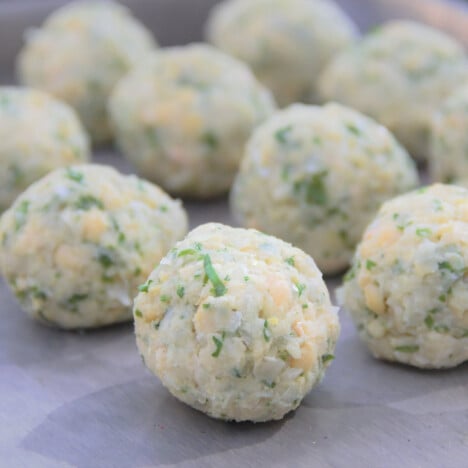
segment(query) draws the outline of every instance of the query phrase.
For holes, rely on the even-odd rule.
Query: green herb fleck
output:
[[[208,303],[204,303],[203,306],[204,309],[206,309],[210,308],[210,304]]]
[[[74,305],[78,304],[78,303],[86,300],[89,296],[88,294],[74,294],[67,299],[66,302],[69,305]]]
[[[89,210],[94,207],[101,209],[104,209],[104,205],[103,205],[102,201],[93,196],[88,194],[89,195],[83,195],[75,202],[74,207],[78,209],[86,211],[87,210]]]
[[[433,329],[432,328],[434,324],[434,319],[431,315],[427,315],[424,321],[426,325],[429,329]]]
[[[166,212],[168,211],[168,207],[165,205],[161,205],[159,208],[160,211],[162,212]]]
[[[216,297],[222,296],[226,293],[227,289],[226,287],[219,277],[214,268],[212,264],[210,256],[206,253],[203,257],[204,270],[206,275],[214,287],[213,290]]]
[[[395,351],[406,353],[413,353],[419,351],[419,346],[417,345],[403,345],[401,346],[394,347]]]
[[[150,285],[153,283],[153,280],[149,279],[147,282],[139,286],[138,289],[139,291],[144,293],[148,293]]]
[[[143,316],[142,312],[138,309],[136,309],[134,315],[137,317],[142,318]]]
[[[98,260],[104,269],[107,269],[114,265],[114,262],[112,258],[109,254],[105,252],[101,252],[98,256]]]
[[[269,381],[265,380],[263,380],[262,383],[269,388],[272,389],[276,387],[276,383],[274,382]]]
[[[447,333],[449,332],[449,328],[447,325],[439,324],[440,325],[436,325],[432,328],[438,333]]]
[[[361,130],[354,125],[355,124],[349,123],[347,124],[346,125],[347,130],[348,129],[350,133],[354,134],[356,136],[361,136],[362,134]]]
[[[66,177],[75,182],[80,183],[83,181],[84,175],[84,174],[70,167],[66,169]]]
[[[322,363],[325,363],[334,359],[336,357],[332,354],[325,354],[323,355],[322,356]]]
[[[309,307],[308,304],[302,304],[302,308],[305,309],[307,309]]]
[[[265,341],[268,342],[271,340],[272,335],[269,326],[268,320],[264,320],[263,331],[263,336]]]
[[[320,205],[322,206],[326,204],[327,200],[327,190],[325,180],[328,174],[328,171],[324,170],[311,175],[306,179],[294,183],[293,189],[296,194],[304,196],[306,203]]]
[[[219,356],[223,346],[225,335],[225,333],[223,332],[221,340],[215,336],[212,337],[212,339],[216,347],[215,351],[211,354],[212,357],[216,357],[217,358]]]
[[[183,257],[189,255],[198,255],[198,254],[197,250],[189,248],[190,249],[185,249],[178,252],[177,257]]]
[[[25,224],[30,204],[31,203],[27,200],[23,200],[15,210],[15,228],[17,232],[24,224]]]
[[[249,276],[244,276],[244,281],[247,282],[250,280]]]
[[[373,261],[368,259],[366,262],[366,268],[369,272],[370,271],[376,266],[377,266],[377,263]]]
[[[446,270],[452,273],[457,273],[457,270],[447,261],[442,261],[444,262],[440,262],[438,265],[439,270]]]
[[[288,143],[288,136],[292,130],[292,126],[290,124],[289,126],[281,128],[280,129],[276,131],[274,135],[276,140],[281,144],[283,145]]]
[[[170,300],[170,296],[164,294],[160,296],[160,301],[164,303],[168,303]]]
[[[446,302],[447,297],[446,294],[441,294],[438,298],[439,301],[442,302]]]
[[[294,268],[295,264],[294,257],[290,257],[286,259],[285,258],[285,262],[291,266],[293,266]]]
[[[201,139],[202,143],[206,145],[210,150],[214,150],[218,148],[219,146],[219,140],[217,136],[212,132],[208,131],[201,136]]]
[[[177,288],[177,294],[180,298],[184,298],[183,297],[185,293],[185,289],[184,286],[180,285]]]
[[[135,269],[133,274],[135,275],[133,276],[139,276],[142,272],[141,268],[138,265]]]
[[[300,298],[302,294],[306,288],[306,285],[304,284],[295,284],[296,289],[298,293],[298,295]]]
[[[417,228],[416,231],[416,235],[420,237],[428,237],[432,235],[432,233],[431,229],[427,228]]]

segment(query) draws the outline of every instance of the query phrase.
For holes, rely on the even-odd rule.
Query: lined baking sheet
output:
[[[407,467],[466,467],[468,456],[468,363],[449,371],[423,371],[373,360],[359,340],[349,318],[341,311],[342,332],[336,352],[336,360],[329,369],[323,382],[308,395],[299,409],[280,422],[261,424],[229,424],[213,420],[175,400],[142,365],[136,348],[131,323],[85,333],[63,332],[46,328],[28,319],[15,302],[4,283],[0,281],[0,467],[114,467],[118,468],[160,466],[195,467],[240,467],[260,466],[283,467]],[[200,39],[203,20],[213,0],[136,0],[127,2],[143,20],[155,30],[162,44],[182,43]],[[372,25],[387,17],[399,17],[406,14],[432,20],[453,28],[468,45],[468,18],[447,2],[428,0],[401,1],[397,0],[342,0],[342,4],[356,16],[363,27]],[[0,4],[0,76],[5,83],[12,80],[13,55],[19,46],[22,30],[41,21],[57,1],[17,1]],[[209,221],[231,222],[226,199],[206,203],[187,202],[191,227]],[[126,173],[133,170],[116,152],[109,150],[97,153],[95,161],[114,165]],[[339,282],[337,278],[327,281],[332,292]]]

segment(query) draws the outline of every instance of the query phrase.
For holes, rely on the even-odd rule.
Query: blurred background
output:
[[[396,18],[416,18],[451,33],[468,46],[468,28],[466,28],[466,19],[468,15],[468,3],[464,0],[336,0],[358,24],[364,32],[385,19]],[[202,39],[203,24],[211,7],[219,1],[215,0],[121,0],[120,3],[126,4],[138,18],[152,30],[161,45],[171,45],[185,43],[196,38]],[[12,74],[14,58],[21,44],[24,30],[32,26],[39,25],[50,12],[58,6],[68,2],[64,0],[0,0],[0,83],[10,82],[13,78]],[[158,3],[158,15],[154,15],[154,5]]]

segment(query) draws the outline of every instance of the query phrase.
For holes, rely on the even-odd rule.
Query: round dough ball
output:
[[[231,195],[231,206],[236,219],[241,225],[258,229],[277,236],[303,249],[312,256],[321,270],[327,274],[339,272],[348,265],[365,227],[375,214],[383,201],[416,187],[418,180],[417,172],[410,157],[386,129],[369,118],[357,112],[337,104],[328,104],[323,107],[302,105],[298,104],[278,113],[258,129],[249,141],[240,171],[235,181]]]
[[[131,304],[138,287],[176,241],[185,235],[188,221],[179,201],[174,201],[157,187],[133,176],[125,176],[110,167],[95,165],[79,165],[54,171],[28,188],[2,217],[0,223],[1,253],[0,257],[3,273],[9,285],[28,314],[42,322],[68,329],[95,327],[131,319]]]
[[[351,20],[335,3],[329,0],[227,0],[214,8],[210,17],[207,28],[207,36],[214,45],[244,61],[250,66],[260,81],[272,90],[279,104],[283,106],[299,101],[317,101],[316,85],[317,77],[332,56],[354,42],[357,36],[357,28]]]
[[[94,142],[101,143],[110,139],[111,134],[106,107],[109,95],[117,81],[132,67],[146,56],[156,45],[149,31],[131,15],[128,9],[115,3],[106,1],[78,1],[60,8],[47,18],[43,26],[28,33],[25,45],[20,53],[17,64],[20,80],[27,85],[47,91],[70,104],[76,110]]]
[[[457,90],[446,99],[438,110],[434,115],[432,120],[431,145],[429,167],[432,180],[448,182],[461,178],[468,178],[468,84]]]
[[[302,399],[321,378],[332,359],[339,332],[337,309],[331,305],[327,289],[313,260],[303,252],[280,240],[253,230],[236,229],[219,224],[206,224],[194,230],[167,255],[153,272],[135,300],[134,311],[137,344],[146,366],[157,375],[173,395],[189,405],[213,417],[229,420],[258,422],[281,418],[299,405]]]
[[[118,141],[124,153],[143,176],[158,183],[171,193],[186,196],[204,198],[216,196],[228,191],[238,167],[242,154],[243,146],[254,128],[274,111],[275,105],[270,93],[259,84],[244,64],[208,46],[198,44],[166,49],[154,55],[142,66],[137,68],[120,82],[111,98],[110,110]]]
[[[399,197],[385,203],[374,220],[367,229],[357,251],[352,268],[345,277],[345,282],[340,294],[341,300],[354,319],[360,335],[375,357],[408,364],[423,368],[435,368],[452,367],[468,360],[468,190],[459,187],[437,184]]]
[[[0,86],[0,213],[8,208],[18,195],[32,183],[56,168],[87,161],[90,156],[90,151],[88,138],[79,120],[73,110],[63,103],[39,91],[24,88]]]
[[[430,120],[433,112],[455,87],[468,78],[468,63],[463,46],[444,33],[423,25],[408,21],[391,21],[367,36],[359,43],[339,54],[326,68],[319,79],[319,88],[323,99],[339,101],[371,116],[389,128],[414,157],[421,159],[428,157]]]

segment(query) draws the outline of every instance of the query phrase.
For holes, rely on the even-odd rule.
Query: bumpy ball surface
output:
[[[240,421],[263,421],[281,418],[299,405],[302,399],[320,379],[333,358],[334,346],[340,331],[336,310],[331,304],[327,289],[313,260],[303,252],[282,241],[253,230],[236,229],[217,224],[206,224],[194,230],[167,255],[142,287],[135,301],[134,311],[137,344],[147,366],[178,399],[216,418]]]
[[[246,62],[262,82],[271,89],[280,105],[286,105],[299,101],[316,101],[316,83],[318,75],[333,55],[352,43],[357,35],[357,28],[341,9],[331,1],[314,0],[228,0],[215,7],[210,18],[207,29],[207,36],[214,45]]]
[[[80,165],[54,171],[27,189],[3,216],[0,223],[1,253],[0,258],[3,275],[25,310],[33,317],[45,323],[65,328],[78,328],[95,327],[131,319],[131,302],[139,285],[178,239],[186,233],[187,221],[179,202],[172,200],[158,188],[133,176],[123,176],[110,167],[94,165]]]
[[[158,183],[171,193],[204,198],[221,194],[228,190],[239,165],[245,143],[254,128],[274,111],[275,106],[270,93],[259,84],[245,65],[208,46],[200,45],[189,45],[165,50],[152,56],[145,64],[132,72],[120,82],[109,104],[119,143],[125,154],[142,175]]]
[[[365,227],[375,214],[383,201],[415,187],[418,179],[415,168],[409,156],[386,129],[372,120],[352,110],[336,104],[329,104],[323,107],[296,105],[278,113],[258,128],[248,143],[245,156],[231,194],[231,204],[235,217],[241,225],[255,228],[282,238],[303,249],[312,256],[321,270],[326,273],[333,273],[343,269],[348,265]]]
[[[424,25],[406,21],[395,21],[386,24],[364,38],[361,42],[339,54],[331,62],[322,74],[319,87],[323,99],[339,101],[371,116],[389,128],[414,157],[421,159],[429,157],[429,129],[432,114],[456,86],[468,79],[468,63],[463,46],[447,35]]]
[[[113,2],[101,1],[79,1],[60,8],[47,18],[43,26],[28,33],[26,37],[26,43],[18,58],[18,71],[21,81],[30,86],[44,90],[69,103],[78,113],[83,123],[95,142],[100,143],[111,138],[111,133],[106,109],[108,97],[115,84],[130,68],[143,59],[155,46],[155,42],[145,27],[132,17],[127,9]]]
[[[32,183],[56,168],[87,161],[89,157],[89,143],[88,138],[73,110],[66,105],[41,92],[30,89],[11,87],[0,87],[0,213],[8,208],[18,195]]]
[[[467,281],[468,261],[468,190],[460,187],[441,185],[435,185],[396,198],[384,204],[377,216],[367,229],[357,251],[352,269],[348,273],[340,295],[345,306],[355,321],[362,339],[376,357],[424,368],[451,367],[468,360],[468,285]]]
[[[464,179],[468,178],[468,84],[456,90],[443,103],[434,115],[432,120],[431,147],[429,165],[431,176],[434,181],[441,181],[445,182],[452,181],[456,179]]]

